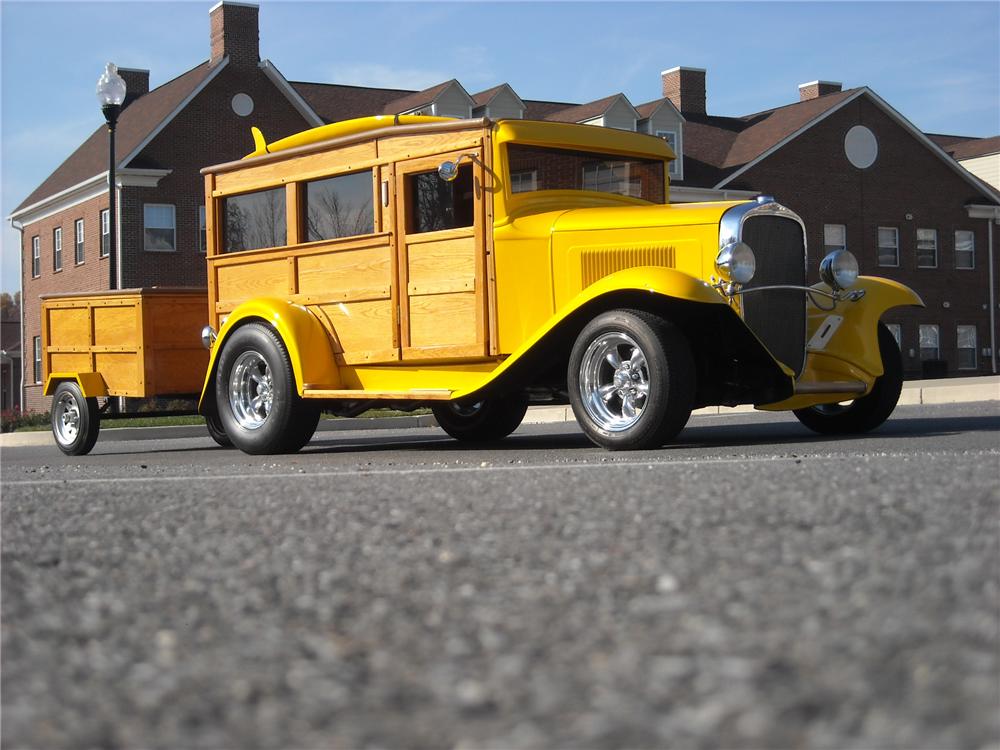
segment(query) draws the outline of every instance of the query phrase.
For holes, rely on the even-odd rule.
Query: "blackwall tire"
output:
[[[432,412],[440,427],[452,437],[458,440],[472,442],[486,442],[499,440],[514,432],[521,423],[528,408],[528,399],[526,393],[517,392],[482,400],[471,404],[459,404],[451,402],[440,402],[432,405]]]
[[[224,342],[216,374],[216,406],[223,430],[234,446],[248,454],[267,455],[295,452],[304,445],[301,415],[304,407],[297,393],[294,375],[285,346],[275,331],[263,323],[249,323],[234,331]]]
[[[878,325],[878,343],[885,373],[877,378],[869,394],[846,404],[827,404],[795,410],[794,414],[804,426],[820,434],[860,434],[873,430],[885,422],[895,409],[902,389],[902,358],[898,345],[889,329],[881,321]]]
[[[64,381],[58,385],[54,393],[50,412],[52,429],[56,444],[64,454],[74,456],[85,455],[91,451],[98,439],[100,428],[100,417],[96,398],[85,398],[76,382]]]
[[[205,415],[206,427],[209,434],[214,441],[221,447],[232,447],[232,442],[227,434],[217,413],[210,412]]]
[[[690,416],[696,390],[696,371],[689,343],[678,329],[660,317],[642,311],[614,310],[599,315],[581,331],[570,355],[567,378],[570,400],[578,423],[591,441],[609,450],[633,450],[659,447],[673,438],[682,430]]]

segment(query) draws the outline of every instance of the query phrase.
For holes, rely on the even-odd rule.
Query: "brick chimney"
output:
[[[256,66],[259,61],[259,28],[258,21],[259,5],[222,0],[210,10],[210,31],[211,51],[210,64],[215,65],[228,55],[231,65],[242,67]]]
[[[669,99],[682,113],[701,114],[706,114],[706,69],[683,67],[675,67],[661,73],[662,87],[662,93],[664,97]]]
[[[149,92],[149,70],[125,68],[118,67],[118,72],[126,84],[126,97],[123,103],[123,109],[127,107],[135,100]]]
[[[819,97],[834,93],[838,93],[842,91],[842,82],[822,81],[817,80],[799,85],[799,89],[800,101],[805,101],[815,99]]]

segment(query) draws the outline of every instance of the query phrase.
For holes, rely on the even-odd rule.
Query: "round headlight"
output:
[[[859,274],[859,268],[857,260],[853,254],[846,250],[835,250],[827,255],[821,262],[819,271],[821,279],[835,291],[850,288],[856,281]]]
[[[716,259],[716,269],[725,280],[739,284],[746,284],[752,279],[755,273],[755,256],[751,248],[744,242],[732,242],[723,247]]]

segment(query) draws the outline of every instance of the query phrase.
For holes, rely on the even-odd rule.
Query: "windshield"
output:
[[[664,164],[662,160],[566,149],[515,144],[511,143],[507,147],[511,193],[518,193],[551,190],[576,190],[595,191],[629,196],[660,204],[665,203]]]

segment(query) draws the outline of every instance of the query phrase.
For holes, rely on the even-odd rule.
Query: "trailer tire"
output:
[[[298,396],[293,372],[287,350],[278,334],[268,326],[261,323],[249,323],[234,331],[223,344],[216,376],[216,405],[223,430],[233,445],[248,454],[265,455],[297,452],[311,436],[311,432],[303,439],[305,425],[313,419],[314,408]]]
[[[637,310],[612,310],[597,316],[580,333],[570,355],[567,376],[569,395],[575,417],[585,433],[592,442],[608,450],[632,450],[656,448],[668,442],[682,430],[690,417],[696,389],[696,370],[689,343],[681,331],[661,317]]]
[[[54,393],[51,410],[51,425],[56,444],[64,454],[74,456],[85,455],[91,451],[98,439],[100,428],[100,417],[96,397],[85,398],[77,382],[63,381],[57,387]]]
[[[794,414],[803,425],[820,434],[859,434],[873,430],[885,422],[894,411],[901,393],[903,378],[902,358],[899,347],[887,326],[880,322],[878,326],[878,343],[884,371],[876,380],[869,394],[845,404],[837,403],[820,405],[794,410]]]
[[[475,442],[486,442],[499,440],[506,437],[517,429],[526,414],[528,403],[528,395],[520,391],[484,399],[472,404],[460,404],[453,402],[441,402],[431,405],[432,412],[439,426],[452,437],[460,441]]]

